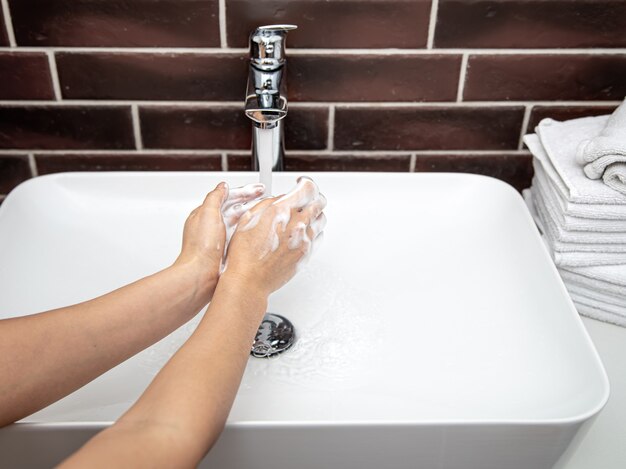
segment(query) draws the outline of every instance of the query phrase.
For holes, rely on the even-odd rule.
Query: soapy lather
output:
[[[278,249],[280,245],[280,239],[276,230],[280,229],[284,233],[288,226],[291,219],[292,210],[302,211],[306,209],[308,217],[307,223],[300,222],[290,229],[288,245],[288,249],[295,249],[302,248],[305,253],[303,261],[308,258],[314,243],[325,227],[326,219],[322,212],[326,204],[326,198],[321,194],[317,185],[311,178],[302,177],[297,180],[296,186],[290,191],[262,209],[257,211],[253,214],[242,214],[239,218],[241,224],[238,229],[242,231],[252,230],[256,227],[263,214],[271,207],[274,212],[274,217],[272,221],[272,228],[266,242],[266,250],[262,253],[261,258]],[[261,200],[256,200],[245,205],[255,205]]]

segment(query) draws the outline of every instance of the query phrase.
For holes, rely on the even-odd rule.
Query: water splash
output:
[[[265,380],[278,380],[286,383],[310,386],[320,385],[327,386],[330,382],[335,386],[355,384],[377,358],[380,345],[380,340],[376,333],[379,309],[375,294],[345,282],[342,278],[318,267],[306,268],[300,275],[302,284],[313,286],[299,291],[307,293],[299,297],[292,307],[297,308],[307,305],[306,309],[310,316],[295,322],[297,338],[293,346],[282,354],[270,358],[250,360],[242,381],[242,389],[252,389]],[[284,314],[289,317],[289,311],[274,311],[279,314]]]

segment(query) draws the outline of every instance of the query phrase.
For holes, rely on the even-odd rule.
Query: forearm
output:
[[[96,377],[157,341],[193,317],[210,299],[212,288],[210,281],[201,281],[194,267],[189,264],[171,267],[96,299],[72,306],[34,315],[0,321],[0,357],[11,357],[11,360],[0,360],[0,426],[11,423],[44,407],[81,387]]]
[[[197,330],[161,371],[139,400],[115,425],[98,435],[65,463],[69,466],[91,466],[96,462],[105,466],[125,465],[153,467],[186,467],[196,465],[218,438],[230,410],[248,358],[251,344],[266,307],[267,295],[246,291],[237,280],[225,278],[219,283],[212,302]]]

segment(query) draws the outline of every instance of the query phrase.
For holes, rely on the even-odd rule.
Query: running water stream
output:
[[[272,195],[272,168],[275,163],[275,158],[277,158],[280,152],[280,132],[275,129],[267,129],[255,128],[256,136],[256,152],[258,159],[260,182],[264,184],[266,189],[265,193],[267,197]]]

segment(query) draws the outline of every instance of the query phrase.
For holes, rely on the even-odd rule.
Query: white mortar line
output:
[[[467,107],[510,107],[531,105],[544,106],[616,106],[623,102],[618,100],[606,101],[529,101],[464,101],[460,102],[452,101],[425,101],[421,102],[403,101],[393,102],[389,101],[379,102],[290,102],[288,106],[296,108],[317,107],[326,107],[331,106],[348,109],[353,108],[399,108],[448,107],[452,108]],[[22,101],[0,100],[0,107],[19,107],[30,106],[35,107],[60,106],[126,106],[133,105],[149,107],[154,106],[199,108],[206,107],[239,108],[243,109],[243,103],[238,101],[163,101],[155,100],[151,101],[131,100],[65,100],[59,101],[26,100]]]
[[[410,157],[409,168],[409,172],[415,172],[416,164],[416,157],[415,153],[412,153]]]
[[[432,0],[431,5],[431,9],[430,13],[428,33],[427,44],[427,49],[432,49],[434,44],[434,40],[437,18],[438,10],[438,6],[439,0]]]
[[[468,65],[468,54],[464,54],[462,57],[460,69],[459,80],[457,92],[457,96],[456,101],[461,103],[463,100],[464,85],[465,85],[467,69]]]
[[[38,174],[38,170],[34,154],[30,153],[29,155],[28,153],[28,161],[32,177],[36,177],[40,174]]]
[[[626,48],[582,48],[562,49],[558,48],[542,49],[474,49],[470,48],[466,49],[461,48],[451,49],[400,49],[396,48],[380,49],[306,49],[290,48],[288,52],[291,55],[399,55],[440,55],[451,54],[458,55],[466,53],[472,55],[524,55],[528,54],[533,55],[572,55],[576,54],[591,55],[621,55],[626,53]]]
[[[327,150],[333,151],[334,147],[334,143],[335,121],[335,106],[330,104],[329,108],[328,121]]]
[[[6,27],[7,34],[9,41],[10,47],[13,48],[17,47],[10,10],[8,3],[8,0],[1,0],[1,5]],[[6,49],[5,47],[1,49]]]
[[[131,111],[133,131],[136,148],[138,150],[143,150],[143,145],[141,129],[140,119],[138,107],[137,105],[131,105]]]
[[[531,113],[532,107],[531,105],[527,105],[525,109],[520,134],[518,146],[518,150],[522,150],[524,145],[523,140],[524,135],[527,133],[527,129]]]
[[[131,149],[118,150],[106,149],[57,150],[17,149],[0,149],[0,155],[22,155],[27,156],[31,154],[42,155],[125,155],[131,156],[140,155],[182,155],[197,156],[250,155],[250,149],[203,149],[199,150],[177,149],[143,149],[139,151]],[[287,155],[333,155],[337,156],[360,155],[367,156],[400,155],[430,156],[439,155],[480,155],[484,156],[509,155],[526,155],[531,154],[526,150],[474,150],[468,149],[466,150],[419,150],[415,151],[409,150],[338,150],[334,151],[324,150],[287,150]]]
[[[529,104],[552,106],[570,105],[572,106],[589,105],[596,105],[598,106],[605,105],[609,106],[614,105],[618,105],[623,101],[571,101],[567,102],[563,101],[462,101],[460,102],[452,101],[446,102],[357,102],[343,103],[345,102],[334,103],[337,108],[349,109],[354,108],[432,108],[453,108],[496,107],[517,107]]]
[[[55,56],[53,52],[48,51],[47,54],[49,65],[51,79],[55,98],[58,101],[62,100],[62,93],[59,80],[56,61]]]
[[[556,48],[534,49],[478,49],[470,48],[464,49],[460,48],[452,49],[401,49],[397,48],[377,49],[356,49],[338,48],[334,49],[296,48],[289,48],[288,54],[293,56],[306,55],[344,55],[348,56],[379,55],[459,55],[463,54],[478,55],[620,55],[626,54],[626,48],[574,48],[562,49]],[[69,53],[110,53],[164,54],[233,55],[237,54],[245,56],[250,51],[246,48],[217,47],[203,48],[164,47],[160,48],[136,47],[82,47],[52,46],[48,47],[28,46],[20,46],[18,50],[26,52],[38,52],[47,51]],[[0,47],[0,51],[14,51],[13,47]]]
[[[228,154],[226,153],[221,153],[221,163],[222,171],[228,171]]]
[[[491,156],[503,155],[512,156],[531,154],[526,150],[522,151],[511,149],[506,150],[423,150],[415,151],[414,153],[416,157],[423,156],[448,155],[459,156],[468,155]]]
[[[156,55],[175,54],[219,55],[243,55],[248,53],[248,49],[241,48],[201,47],[196,48],[188,47],[81,47],[59,46],[20,46],[19,50],[36,52],[47,51],[61,53],[120,54],[152,54]],[[6,47],[0,47],[0,51],[8,48]]]

